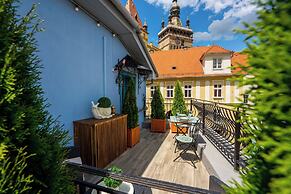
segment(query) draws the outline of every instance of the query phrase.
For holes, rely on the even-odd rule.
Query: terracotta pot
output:
[[[139,126],[137,127],[132,129],[128,129],[127,132],[127,143],[128,147],[132,147],[138,143],[139,143],[140,139],[140,130]]]
[[[176,123],[171,123],[171,132],[173,133],[177,133],[177,128],[175,124]],[[185,134],[187,132],[187,128],[184,128],[182,129]]]
[[[151,119],[151,132],[155,132],[162,133],[166,132],[166,120],[164,119]]]

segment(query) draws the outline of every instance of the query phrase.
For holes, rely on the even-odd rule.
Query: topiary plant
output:
[[[128,128],[131,129],[132,129],[138,126],[138,109],[136,101],[136,97],[134,80],[131,78],[129,81],[128,86],[123,105],[122,112],[123,114],[127,114],[128,116],[127,120]]]
[[[154,119],[165,119],[166,117],[165,112],[164,101],[159,87],[157,87],[157,88],[154,92],[153,98],[151,104],[151,111],[152,109],[151,118]]]
[[[99,105],[98,103],[98,107],[103,108],[110,108],[111,106],[111,100],[109,98],[105,97],[101,97],[98,101]]]
[[[187,109],[185,104],[184,97],[181,85],[179,81],[176,81],[174,92],[174,96],[173,103],[172,111],[173,115],[176,115],[178,113],[183,114],[187,114]]]

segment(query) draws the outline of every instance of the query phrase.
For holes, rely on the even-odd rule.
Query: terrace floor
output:
[[[209,174],[201,161],[199,161],[197,157],[193,151],[189,151],[184,155],[180,158],[174,162],[173,160],[179,155],[180,152],[174,153],[175,146],[173,136],[175,135],[169,132],[165,133],[152,133],[147,129],[141,129],[141,138],[140,143],[133,147],[134,148],[129,149],[107,166],[108,167],[115,165],[123,169],[125,174],[130,175],[146,177],[170,182],[181,184],[189,186],[201,188],[208,189],[209,183]],[[195,160],[195,166],[190,162]],[[153,191],[153,193],[163,193],[161,192]]]

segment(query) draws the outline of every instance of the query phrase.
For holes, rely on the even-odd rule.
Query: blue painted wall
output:
[[[23,4],[20,7],[20,15],[24,14],[30,8],[33,3],[39,3],[37,10],[40,18],[44,21],[42,25],[46,31],[37,34],[37,39],[39,46],[39,56],[44,67],[42,71],[42,83],[46,98],[51,105],[48,110],[56,117],[60,116],[59,119],[66,129],[69,129],[71,137],[73,134],[73,121],[91,117],[91,100],[96,101],[104,95],[109,97],[119,113],[121,108],[118,86],[115,82],[116,73],[112,71],[118,60],[129,54],[117,37],[113,37],[109,31],[102,27],[97,27],[96,22],[81,11],[75,11],[73,5],[67,0],[23,0]],[[138,92],[138,107],[140,110],[143,106],[143,97],[145,94],[145,85],[144,83]],[[142,124],[144,116],[142,111],[139,115],[139,122]],[[72,145],[73,141],[69,144]]]

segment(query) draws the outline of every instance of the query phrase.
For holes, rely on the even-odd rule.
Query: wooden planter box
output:
[[[128,147],[132,147],[138,143],[139,143],[140,139],[140,128],[138,125],[138,127],[131,129],[127,129],[127,143]]]
[[[171,123],[171,132],[173,133],[177,133],[177,128],[175,124],[176,123]],[[187,128],[184,128],[182,129],[185,134],[187,132]]]
[[[151,132],[165,133],[166,131],[166,119],[151,119]]]

